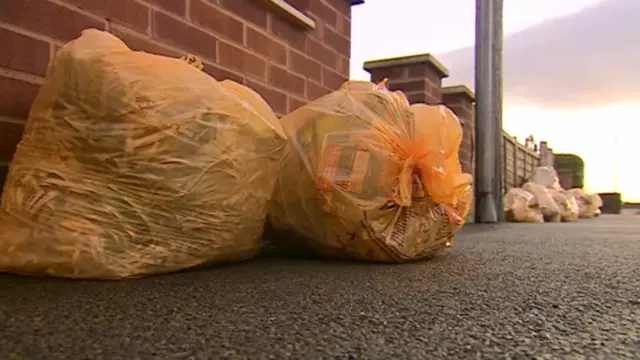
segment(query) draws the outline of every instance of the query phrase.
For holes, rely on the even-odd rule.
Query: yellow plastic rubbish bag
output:
[[[23,138],[12,161],[2,200],[0,215],[0,270],[35,275],[115,279],[167,272],[206,264],[247,259],[258,252],[269,201],[286,144],[284,133],[275,116],[256,93],[237,84],[220,83],[197,68],[181,60],[132,51],[115,36],[96,30],[85,30],[80,37],[64,46],[56,55],[43,86],[32,107]]]
[[[579,217],[579,207],[577,202],[575,198],[571,193],[564,191],[551,189],[549,191],[560,210],[561,222],[573,222],[578,221]]]
[[[601,197],[597,194],[588,194],[586,195],[588,206],[588,212],[591,216],[589,217],[597,217],[601,214],[601,210],[599,209],[603,206],[603,202]]]
[[[461,173],[457,154],[462,135],[460,124],[451,111],[442,107],[410,106],[402,93],[388,91],[383,85],[354,81],[345,83],[340,89],[298,109],[281,120],[290,144],[276,187],[270,213],[271,222],[276,230],[292,230],[298,237],[281,238],[276,245],[300,248],[300,241],[321,255],[359,260],[401,262],[427,257],[451,242],[455,232],[462,224],[471,203],[471,175]]]
[[[504,205],[505,218],[509,221],[517,222],[536,223],[543,223],[544,221],[543,215],[538,205],[534,195],[520,188],[510,188],[505,196]]]
[[[445,209],[450,210],[449,214],[454,217],[461,215],[461,219],[455,219],[459,223],[463,222],[470,209],[472,198],[471,184],[473,179],[470,174],[463,173],[459,159],[459,150],[463,135],[462,127],[459,120],[452,111],[444,106],[432,106],[424,104],[412,104],[411,109],[415,117],[415,122],[421,125],[416,127],[417,149],[413,150],[416,155],[416,162],[423,161],[418,166],[429,197],[436,203],[445,205]],[[406,170],[401,176],[407,174]],[[421,155],[421,151],[427,155]],[[440,163],[444,164],[441,168]]]
[[[602,207],[602,200],[598,194],[586,194],[582,189],[578,188],[574,188],[567,191],[576,199],[579,209],[579,218],[589,218],[596,217],[600,215],[600,207]]]
[[[528,182],[523,185],[522,189],[532,194],[535,198],[542,213],[544,217],[546,222],[561,222],[561,211],[552,196],[549,189],[544,186],[537,183],[532,182]]]
[[[560,186],[559,179],[558,175],[555,169],[551,166],[541,166],[536,168],[531,176],[529,181],[543,186],[549,189],[562,190],[562,187]]]

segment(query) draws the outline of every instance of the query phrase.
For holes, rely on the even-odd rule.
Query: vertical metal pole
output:
[[[618,145],[618,136],[614,134],[614,149],[616,150],[614,153],[614,191],[615,193],[619,193],[619,161],[618,154],[619,156]]]
[[[475,53],[475,83],[476,105],[475,119],[476,123],[476,179],[477,183],[476,190],[476,221],[480,223],[496,223],[498,219],[495,193],[496,169],[496,145],[495,136],[497,132],[493,112],[493,78],[492,74],[493,46],[493,0],[476,0],[476,30]]]
[[[493,17],[492,32],[493,49],[492,52],[493,99],[494,122],[496,127],[496,173],[495,192],[498,221],[504,221],[504,207],[503,203],[505,167],[504,158],[504,150],[502,145],[503,129],[502,113],[503,97],[503,22],[503,0],[493,0],[493,6],[492,13]]]

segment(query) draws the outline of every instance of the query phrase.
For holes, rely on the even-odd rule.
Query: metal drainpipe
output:
[[[476,221],[480,223],[494,223],[498,221],[497,208],[495,193],[496,169],[496,145],[495,136],[497,132],[495,121],[493,102],[494,97],[493,74],[493,0],[476,0],[476,28],[475,57],[476,131],[476,179],[477,183],[476,192]]]
[[[504,150],[502,144],[502,139],[503,121],[502,117],[503,97],[503,11],[503,0],[493,0],[493,7],[492,11],[493,21],[492,28],[493,48],[492,52],[493,84],[493,106],[496,130],[496,136],[495,140],[496,144],[496,171],[495,192],[498,222],[504,221],[504,207],[503,203],[504,185]]]

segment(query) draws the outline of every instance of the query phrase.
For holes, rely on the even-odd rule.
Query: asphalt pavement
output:
[[[0,275],[0,359],[307,359],[640,359],[640,215],[620,215],[566,224],[528,224],[473,225],[466,227],[452,248],[433,260],[403,265],[358,264],[297,258],[265,257],[250,262],[127,281],[73,281]]]

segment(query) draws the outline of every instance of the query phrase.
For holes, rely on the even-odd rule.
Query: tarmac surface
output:
[[[628,214],[564,224],[529,224],[468,225],[450,250],[432,260],[404,265],[379,265],[268,257],[245,263],[127,281],[98,282],[27,278],[0,274],[0,359],[313,359],[640,359],[640,215]]]

